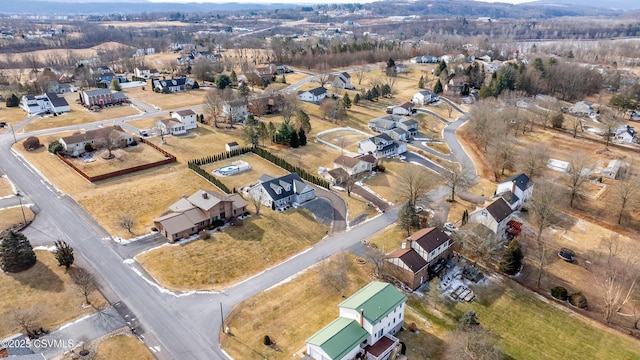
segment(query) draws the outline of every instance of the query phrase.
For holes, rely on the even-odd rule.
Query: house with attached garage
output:
[[[438,275],[443,269],[447,259],[451,257],[453,253],[453,240],[444,232],[437,228],[434,227],[421,229],[415,232],[404,241],[401,248],[387,255],[385,259],[388,263],[387,270],[406,285],[414,290],[433,277]]]
[[[396,142],[387,134],[383,133],[362,141],[358,143],[358,154],[371,154],[378,159],[388,157],[393,157],[404,153],[407,151],[405,142]]]
[[[374,131],[379,132],[384,132],[395,128],[398,122],[406,118],[402,116],[396,115],[390,114],[392,115],[388,115],[376,118],[368,122],[368,128]]]
[[[75,156],[78,156],[84,153],[86,145],[90,144],[92,148],[96,149],[104,146],[108,138],[116,141],[119,147],[124,147],[134,144],[134,137],[127,133],[119,126],[111,126],[87,131],[83,133],[76,133],[69,136],[62,137],[58,140],[62,145],[65,151]]]
[[[315,198],[315,189],[311,186],[307,184],[295,173],[293,173],[277,178],[267,175],[262,175],[257,184],[251,186],[246,190],[252,198],[260,199],[261,203],[272,208],[280,208],[296,204],[300,204]]]
[[[185,130],[189,130],[197,128],[197,114],[192,110],[188,109],[186,110],[174,111],[170,111],[170,116],[178,121],[184,125]]]
[[[331,86],[335,88],[350,89],[355,89],[351,81],[351,76],[346,72],[339,73],[329,74],[328,78],[328,82]]]
[[[637,133],[633,127],[629,125],[622,125],[612,131],[613,139],[614,142],[623,143],[635,143],[637,140],[637,136],[636,138]]]
[[[154,91],[164,93],[169,93],[180,92],[185,91],[190,89],[194,86],[195,82],[193,79],[187,78],[176,78],[169,80],[152,79]]]
[[[513,209],[521,208],[524,202],[531,198],[533,194],[534,184],[524,172],[516,175],[512,176],[497,184],[496,193],[498,195],[503,195],[509,199],[506,199],[508,201]]]
[[[156,122],[156,128],[160,130],[163,134],[180,135],[187,133],[184,124],[172,118],[173,119],[161,119]]]
[[[490,204],[483,208],[480,208],[469,214],[469,222],[482,224],[488,228],[497,235],[501,237],[505,237],[508,223],[511,219],[514,210],[511,207],[503,197],[496,197]]]
[[[387,107],[386,112],[390,114],[397,115],[405,116],[409,116],[415,113],[414,103],[410,102],[406,102],[402,104],[395,106],[391,106]]]
[[[239,194],[227,194],[223,195],[213,191],[203,190],[199,190],[189,197],[185,196],[169,207],[169,211],[152,221],[159,232],[173,242],[182,238],[186,238],[197,233],[218,220],[226,221],[230,219],[245,214],[247,203]]]
[[[305,91],[299,91],[298,96],[299,100],[312,103],[317,104],[321,103],[327,95],[327,89],[321,86],[319,87]]]
[[[395,336],[402,328],[407,297],[392,285],[388,283],[375,281],[370,283],[339,304],[339,317],[330,323],[306,340],[306,354],[314,360],[349,360],[354,359],[381,360],[394,359],[400,353],[401,347],[399,340]]]
[[[29,116],[46,113],[60,114],[71,111],[69,104],[64,97],[60,97],[55,93],[49,92],[42,95],[35,96],[31,95],[26,95],[22,97],[20,107],[27,112]]]
[[[334,160],[334,168],[341,168],[346,171],[349,176],[352,176],[367,172],[371,172],[375,168],[377,164],[377,159],[373,155],[369,154],[362,155],[358,155],[353,157],[345,155],[340,156]]]
[[[137,77],[147,79],[152,77],[156,77],[160,75],[158,70],[154,68],[150,68],[145,66],[139,66],[135,68],[134,72]]]
[[[426,105],[436,101],[439,99],[437,95],[432,92],[428,90],[423,90],[414,94],[412,100],[413,104],[418,105]]]
[[[116,91],[112,91],[108,89],[96,89],[83,91],[80,94],[82,104],[86,107],[97,106],[101,107],[125,103],[129,100],[124,93]]]
[[[246,103],[241,99],[237,99],[229,101],[223,103],[221,114],[226,120],[229,120],[233,123],[243,123],[247,118],[249,114]]]

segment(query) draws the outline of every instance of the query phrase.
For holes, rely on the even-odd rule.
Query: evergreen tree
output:
[[[290,135],[289,143],[292,148],[298,148],[300,145],[299,139],[298,135],[296,131],[292,131]]]
[[[236,72],[233,70],[232,70],[229,76],[230,81],[232,86],[236,86],[238,81]]]
[[[374,86],[372,90],[371,91],[372,99],[376,100],[376,101],[378,100],[380,96],[380,92],[377,86]]]
[[[361,97],[359,93],[356,93],[355,97],[354,95],[353,103],[354,105],[358,105],[361,99]]]
[[[517,274],[522,266],[523,254],[521,247],[518,241],[514,239],[509,244],[503,255],[503,257],[500,263],[500,270],[509,275],[513,275]]]
[[[218,76],[216,80],[216,87],[221,90],[231,85],[231,82],[229,76],[224,74],[222,74]]]
[[[310,119],[308,115],[304,110],[300,109],[298,109],[296,113],[296,119],[295,117],[297,127],[298,129],[302,129],[307,132],[311,132],[311,128]]]
[[[371,101],[373,101],[373,93],[371,89],[368,89],[365,96],[366,100]]]
[[[424,89],[425,86],[424,81],[424,77],[422,74],[418,82],[418,86],[420,89]]]
[[[466,208],[462,215],[461,224],[462,226],[466,225],[468,222],[469,214],[467,209]]]
[[[111,83],[111,90],[118,91],[122,91],[122,89],[120,85],[120,83],[118,79],[114,78]]]
[[[9,97],[7,97],[6,102],[6,107],[18,107],[20,103],[20,99],[14,94],[13,94]]]
[[[434,86],[433,91],[436,94],[441,94],[443,91],[443,87],[441,82],[439,78]]]
[[[480,325],[479,320],[478,322],[477,316],[474,310],[470,310],[467,312],[459,319],[458,324],[458,328],[462,330],[468,330],[475,327]]]
[[[267,127],[264,122],[260,122],[257,127],[257,134],[258,138],[262,141],[263,146],[266,139],[269,138],[269,133]]]
[[[1,239],[2,241],[0,245],[0,258],[2,270],[6,272],[15,273],[26,270],[36,263],[36,256],[30,243],[24,234],[12,230]]]
[[[307,140],[306,135],[304,129],[300,129],[298,132],[298,134],[299,142],[300,146],[304,146],[307,144]]]
[[[381,89],[381,95],[384,97],[389,96],[390,98],[391,94],[391,89],[389,85],[388,84],[384,84]]]
[[[73,248],[62,240],[58,240],[54,243],[56,247],[56,252],[55,256],[60,266],[64,266],[67,270],[74,262]]]
[[[441,60],[438,66],[438,69],[439,73],[446,70],[447,68],[447,64],[444,59],[442,60]]]
[[[401,227],[406,232],[409,237],[413,228],[417,227],[418,222],[418,218],[415,212],[415,208],[411,201],[407,201],[401,208],[398,213],[397,221],[397,225]]]
[[[271,139],[272,142],[274,142],[277,132],[275,125],[270,121],[267,127],[268,135]]]
[[[279,143],[287,143],[289,142],[291,138],[291,134],[292,130],[290,125],[283,123],[282,123],[276,135],[276,142]]]
[[[248,96],[250,92],[250,90],[248,86],[245,82],[242,82],[238,88],[238,94],[242,97],[246,99]]]
[[[345,93],[342,100],[345,108],[349,109],[351,107],[352,103],[348,93]]]

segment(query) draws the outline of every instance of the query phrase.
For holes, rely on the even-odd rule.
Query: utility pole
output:
[[[18,142],[17,141],[13,126],[10,123],[9,127],[10,125],[12,133],[14,140],[14,144]]]
[[[23,205],[21,200],[21,196],[19,192],[17,195],[17,196],[19,200],[20,206],[21,211],[23,216],[23,223],[25,227],[27,224],[26,216],[24,210]]]

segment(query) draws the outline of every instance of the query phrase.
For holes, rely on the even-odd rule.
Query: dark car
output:
[[[575,253],[573,250],[566,248],[561,248],[559,252],[558,251],[558,256],[562,259],[568,262],[573,262],[575,259]]]

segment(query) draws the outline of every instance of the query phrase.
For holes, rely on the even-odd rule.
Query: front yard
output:
[[[189,107],[193,106],[202,105],[205,101],[206,94],[207,90],[203,88],[199,89],[167,94],[157,93],[152,90],[152,86],[149,84],[143,91],[141,86],[122,91],[130,98],[140,101],[164,111],[165,110],[171,110]]]
[[[176,290],[221,290],[239,281],[275,265],[313,245],[324,236],[328,228],[315,220],[310,212],[302,209],[275,212],[269,209],[262,209],[260,217],[253,216],[244,220],[244,226],[230,227],[215,233],[210,240],[198,240],[182,244],[165,245],[135,257],[161,285]]]

